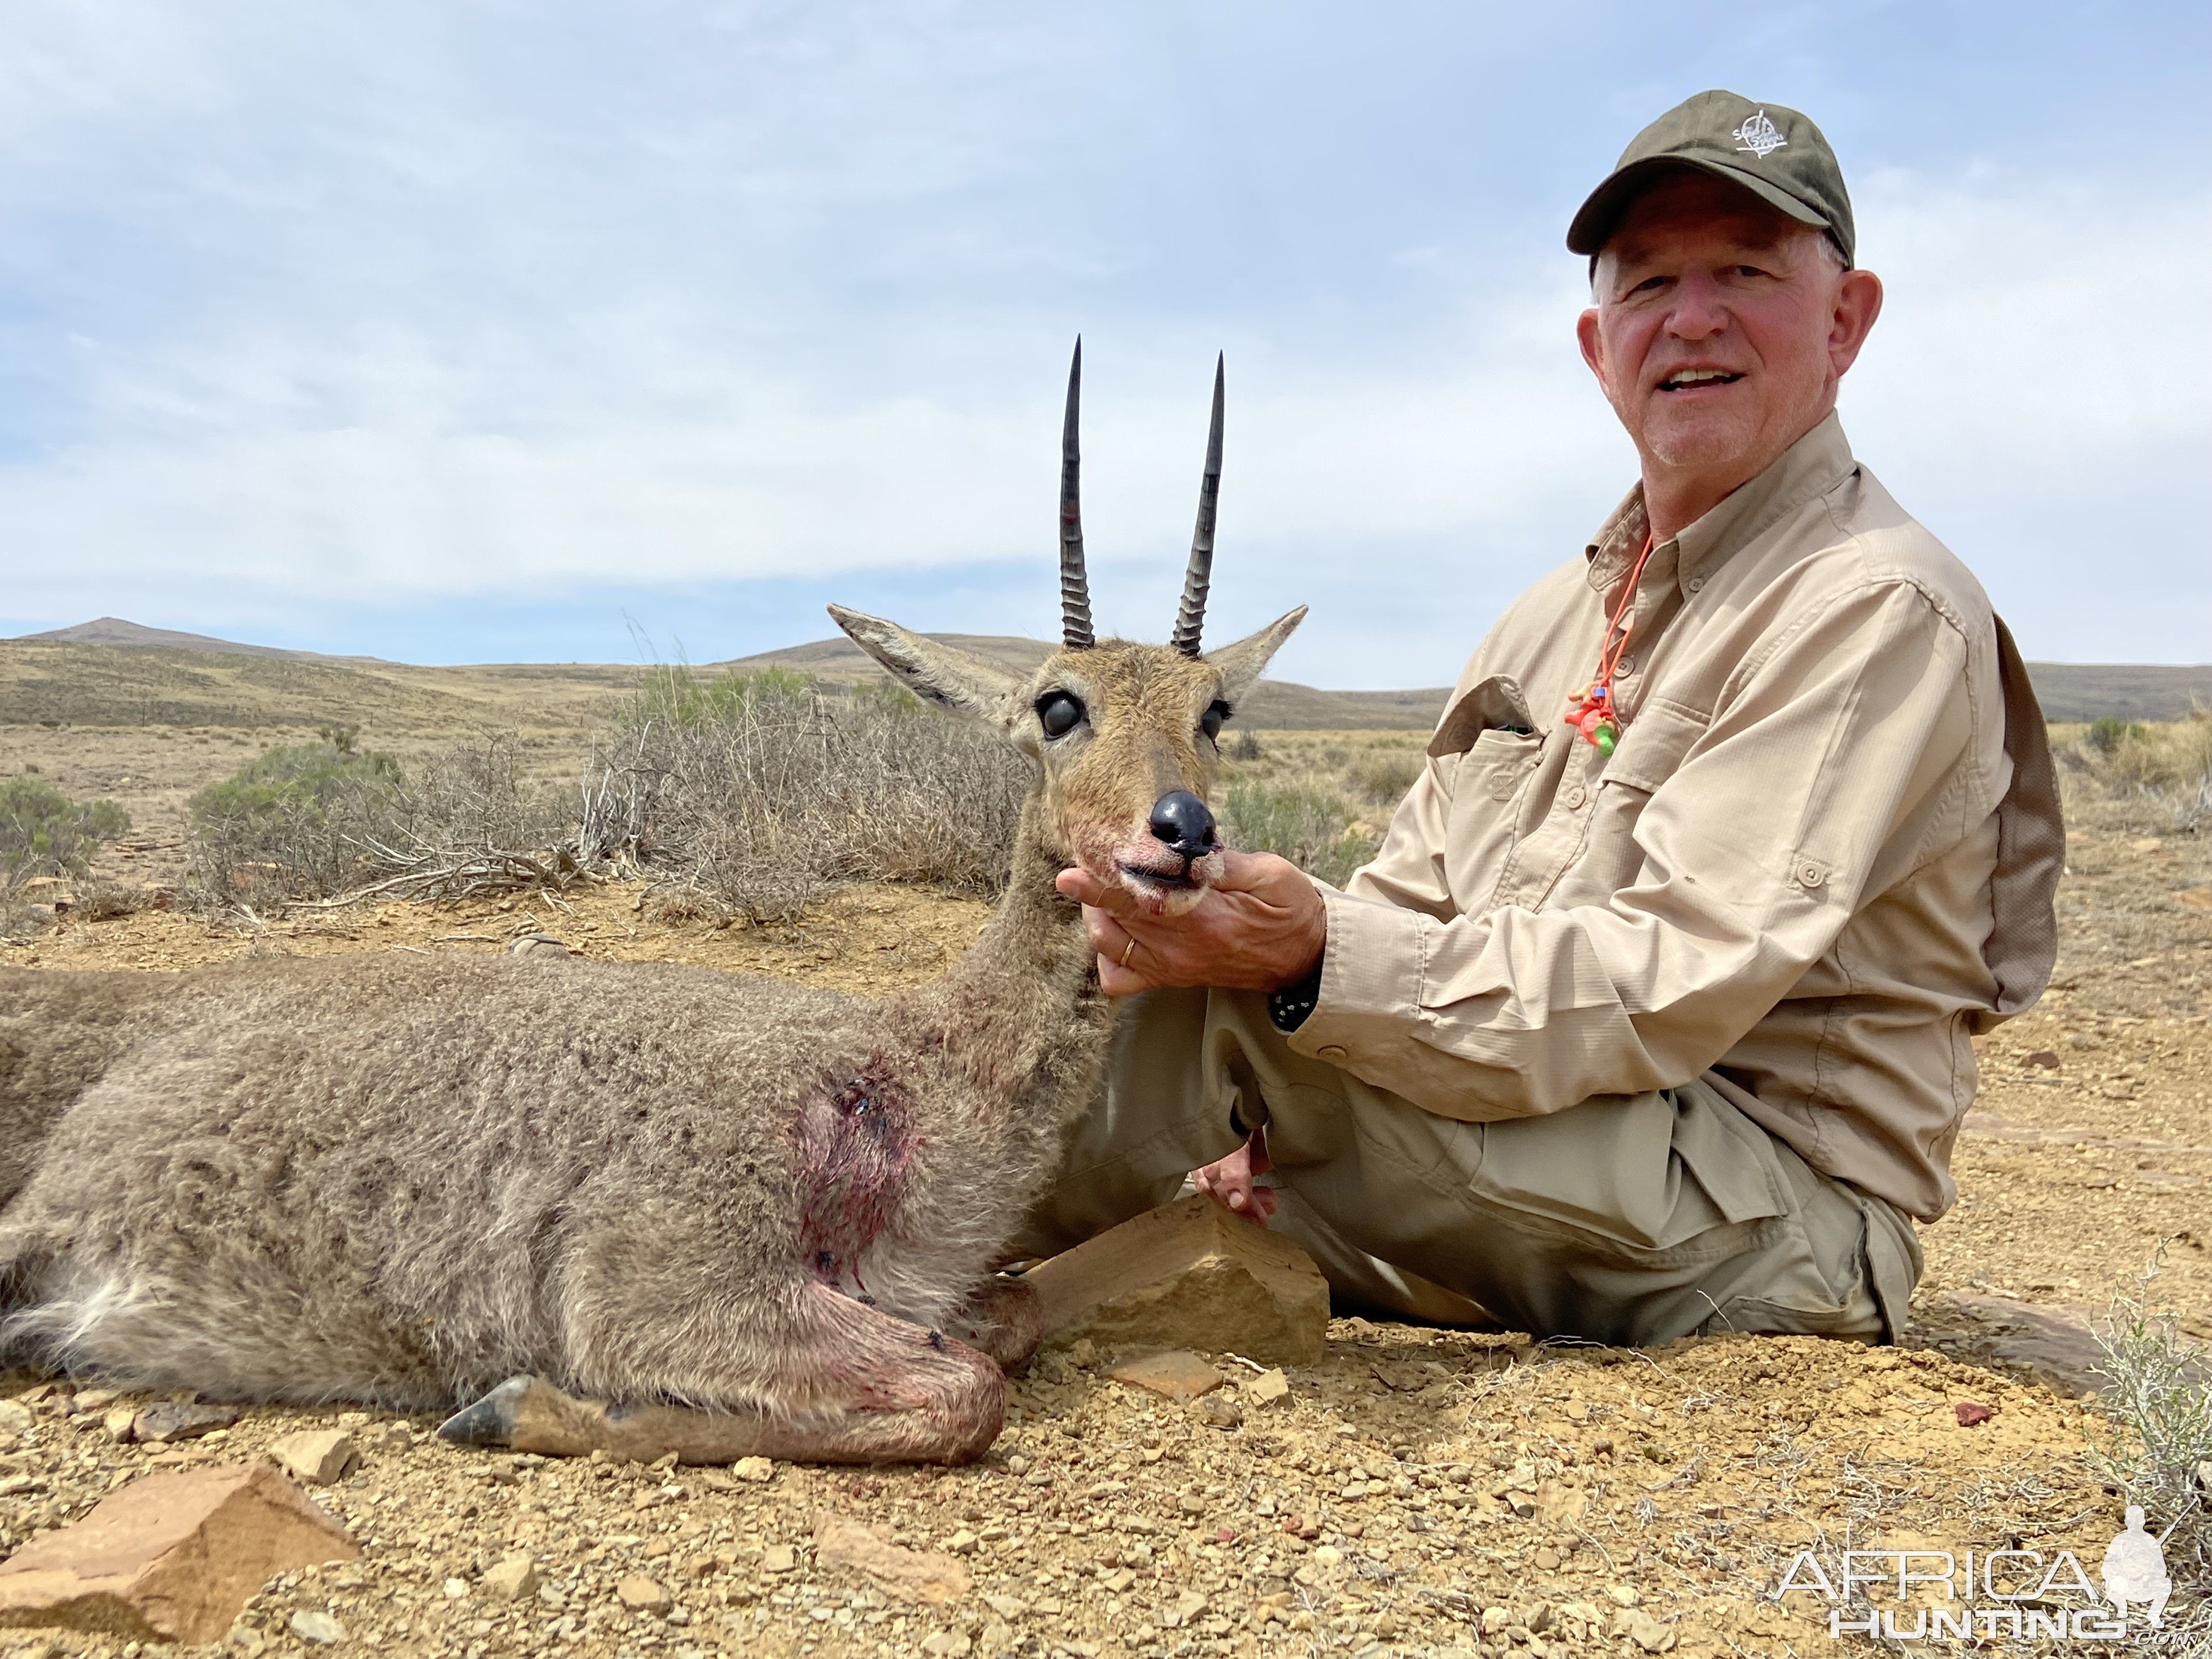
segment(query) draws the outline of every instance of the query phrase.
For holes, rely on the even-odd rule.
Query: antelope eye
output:
[[[1216,739],[1224,721],[1231,717],[1233,711],[1227,702],[1217,699],[1211,704],[1201,716],[1200,723],[1200,730],[1208,739]]]
[[[1057,738],[1065,735],[1083,720],[1085,712],[1083,703],[1073,695],[1061,690],[1045,694],[1035,706],[1042,728],[1048,738]]]

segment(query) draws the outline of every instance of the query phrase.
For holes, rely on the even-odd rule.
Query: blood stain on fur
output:
[[[884,1057],[878,1054],[848,1079],[826,1079],[803,1101],[797,1124],[803,1191],[799,1245],[802,1258],[823,1282],[837,1283],[888,1225],[896,1203],[897,1191],[917,1143],[913,1099]]]

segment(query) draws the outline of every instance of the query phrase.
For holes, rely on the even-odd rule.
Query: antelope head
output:
[[[1123,887],[1156,915],[1185,910],[1222,872],[1221,845],[1207,799],[1218,765],[1219,730],[1306,612],[1302,605],[1249,636],[1207,653],[1200,647],[1211,570],[1222,442],[1224,380],[1218,361],[1205,471],[1186,580],[1170,642],[1162,647],[1093,635],[1080,519],[1079,424],[1081,353],[1079,339],[1069,378],[1064,427],[1060,542],[1063,644],[1024,680],[989,659],[835,605],[829,612],[845,632],[916,695],[988,723],[1039,764],[1043,830],[1061,858]]]

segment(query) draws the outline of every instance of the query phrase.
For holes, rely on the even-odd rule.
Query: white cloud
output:
[[[0,510],[14,616],[65,621],[106,611],[216,630],[250,619],[524,604],[592,605],[609,592],[942,571],[1038,561],[1035,624],[1048,617],[1060,380],[1070,333],[1087,331],[1087,515],[1107,619],[1146,628],[1189,531],[1212,349],[1231,356],[1220,602],[1231,626],[1298,598],[1316,606],[1285,671],[1340,684],[1443,679],[1498,606],[1545,564],[1568,555],[1630,477],[1629,453],[1572,350],[1580,268],[1558,252],[1555,202],[1486,197],[1449,225],[1389,170],[1422,158],[1373,155],[1371,201],[1284,160],[1298,112],[1211,118],[1147,39],[988,7],[736,8],[528,28],[489,9],[214,9],[189,27],[168,8],[45,4],[0,71],[0,131],[19,161],[0,181],[0,348],[27,366],[21,400],[0,391]],[[2203,657],[2212,606],[2193,477],[2212,435],[2205,314],[2185,298],[2212,240],[2212,204],[2120,175],[2032,183],[1966,166],[1954,175],[1873,172],[1861,183],[1862,248],[1890,282],[1889,312],[1845,394],[1847,423],[1870,465],[1983,573],[2036,654]]]

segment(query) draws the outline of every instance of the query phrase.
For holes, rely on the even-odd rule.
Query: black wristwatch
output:
[[[1267,1006],[1270,1021],[1278,1030],[1285,1034],[1294,1032],[1304,1023],[1317,1006],[1324,965],[1318,962],[1310,972],[1299,981],[1268,994]]]

